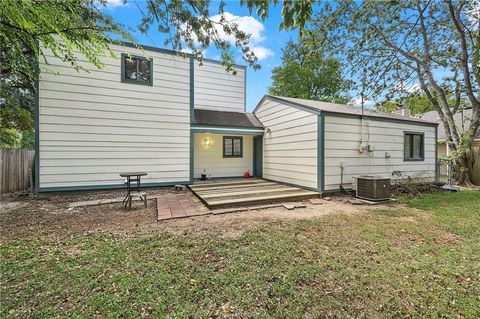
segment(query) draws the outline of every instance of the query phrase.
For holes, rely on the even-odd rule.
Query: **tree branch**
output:
[[[478,99],[474,95],[470,76],[471,76],[469,67],[468,65],[469,57],[465,33],[461,25],[460,16],[461,5],[457,8],[454,7],[451,0],[447,0],[450,15],[460,40],[461,53],[460,64],[464,77],[465,87],[465,91],[471,103],[474,108],[480,108],[480,103]]]

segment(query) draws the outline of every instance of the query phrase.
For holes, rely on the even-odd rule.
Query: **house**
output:
[[[437,111],[431,111],[417,115],[414,117],[438,123],[438,129],[437,142],[438,152],[437,156],[440,161],[439,174],[443,180],[447,180],[450,174],[447,162],[442,160],[447,158],[451,153],[447,140],[445,128],[439,116]],[[455,125],[462,133],[466,131],[470,128],[470,122],[473,114],[473,110],[470,106],[469,108],[462,108],[453,115],[453,118]],[[475,161],[477,165],[473,166],[472,182],[475,184],[480,184],[480,166],[477,161],[480,161],[480,130],[474,135],[473,149]]]
[[[260,102],[254,111],[255,115],[265,127],[263,162],[263,178],[276,180],[326,192],[332,192],[351,187],[352,177],[360,175],[377,175],[390,176],[394,179],[410,177],[432,182],[436,176],[436,135],[437,123],[383,112],[364,111],[339,104],[267,95]]]
[[[80,59],[80,64],[90,72],[77,71],[51,54],[39,64],[40,78],[37,82],[36,113],[36,190],[41,192],[71,190],[120,188],[125,186],[119,172],[132,171],[144,171],[148,173],[142,184],[148,186],[164,186],[176,184],[191,184],[203,175],[213,178],[226,177],[241,177],[247,171],[253,175],[318,191],[333,191],[351,186],[352,176],[362,174],[384,174],[398,178],[408,176],[429,179],[435,178],[435,144],[436,124],[422,120],[371,112],[363,113],[343,105],[271,96],[264,96],[253,113],[246,112],[246,67],[235,65],[235,74],[227,73],[219,62],[204,59],[202,66],[190,54],[183,57],[173,51],[145,46],[141,49],[129,44],[111,46],[117,57],[102,57],[105,67],[99,70],[89,65],[85,59]]]
[[[440,158],[445,157],[449,155],[448,145],[446,144],[447,139],[444,126],[439,116],[437,111],[430,111],[425,113],[417,115],[415,117],[437,123],[439,124],[438,129],[437,144],[438,142],[438,154]],[[469,129],[472,116],[473,109],[471,107],[461,109],[453,115],[453,119],[457,128],[464,132]],[[474,146],[480,146],[480,131],[477,131],[474,140]]]
[[[37,191],[52,191],[115,188],[124,187],[120,172],[131,171],[145,171],[149,175],[141,182],[148,186],[162,186],[176,184],[190,184],[205,171],[210,176],[221,177],[242,176],[246,169],[253,173],[253,157],[254,137],[263,135],[263,128],[253,115],[245,112],[246,67],[235,65],[236,75],[227,73],[219,62],[204,59],[202,66],[190,55],[183,57],[172,51],[144,46],[142,50],[128,44],[110,46],[118,58],[102,57],[105,68],[98,70],[81,58],[79,63],[90,72],[77,71],[51,54],[46,57],[48,64],[41,60],[37,99],[36,173]],[[222,154],[222,143],[228,144],[230,148]]]

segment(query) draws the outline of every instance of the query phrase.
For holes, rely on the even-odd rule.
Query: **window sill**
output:
[[[153,86],[153,83],[148,83],[132,80],[123,79],[122,78],[121,83],[133,84],[147,86]]]

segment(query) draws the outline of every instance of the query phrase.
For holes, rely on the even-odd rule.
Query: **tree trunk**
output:
[[[473,186],[473,169],[474,161],[473,150],[472,148],[468,148],[460,154],[455,164],[460,169],[456,172],[456,176],[454,178],[456,183],[466,186]]]

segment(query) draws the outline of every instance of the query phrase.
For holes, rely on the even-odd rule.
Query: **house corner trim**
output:
[[[325,182],[325,171],[324,167],[325,163],[325,117],[323,113],[319,113],[317,119],[317,185],[319,192],[324,192]]]

